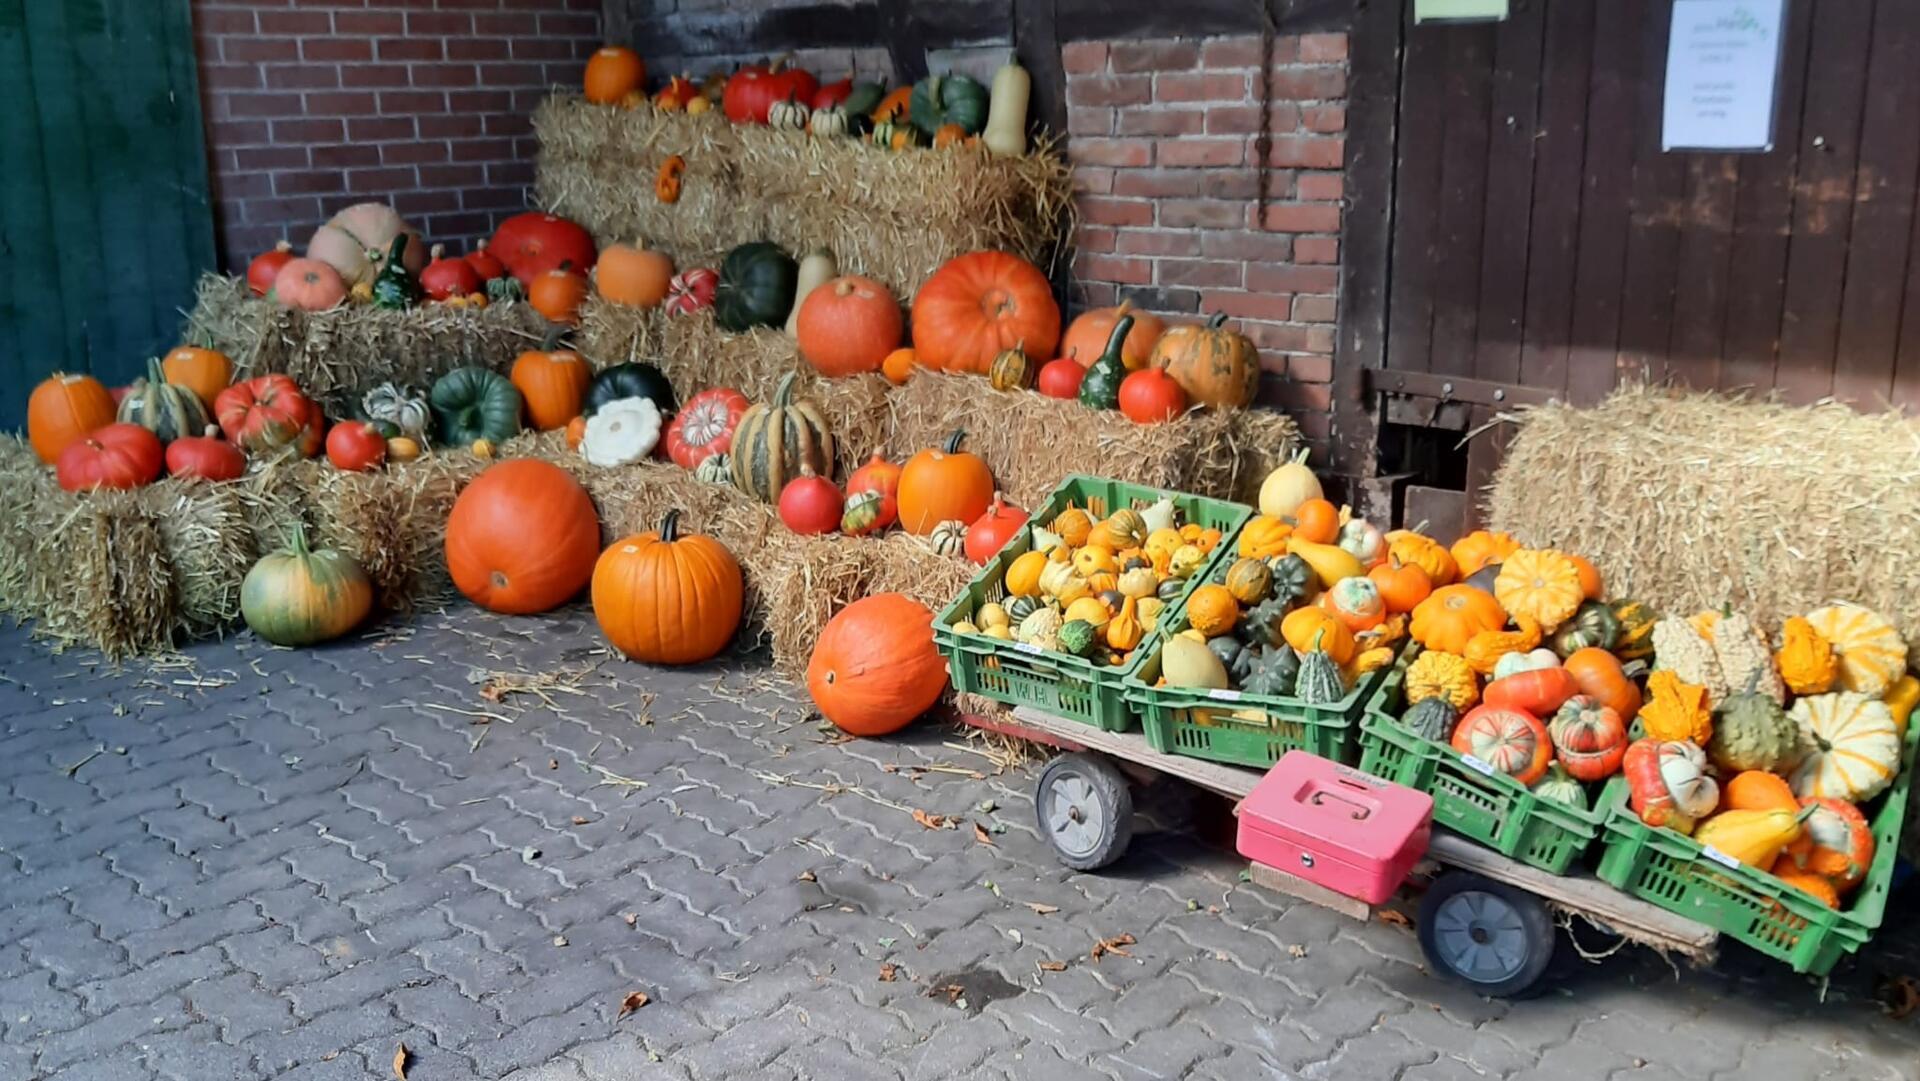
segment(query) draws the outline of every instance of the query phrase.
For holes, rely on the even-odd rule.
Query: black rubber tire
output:
[[[1089,871],[1106,867],[1125,853],[1133,833],[1133,799],[1126,777],[1106,759],[1093,754],[1078,752],[1061,755],[1049,761],[1037,781],[1034,800],[1037,826],[1063,864],[1076,870]]]
[[[1487,996],[1509,998],[1526,997],[1552,962],[1557,942],[1556,927],[1544,903],[1530,892],[1465,871],[1452,871],[1437,879],[1423,895],[1418,915],[1418,939],[1431,970]]]

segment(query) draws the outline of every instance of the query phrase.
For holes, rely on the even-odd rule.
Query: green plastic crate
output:
[[[1123,694],[1123,677],[1150,654],[1151,636],[1125,668],[1102,665],[1077,657],[954,629],[985,603],[1005,600],[1004,573],[1012,561],[1032,548],[1031,526],[1023,528],[974,578],[963,592],[937,615],[934,625],[936,647],[947,657],[954,689],[1013,705],[1026,705],[1107,731],[1127,731],[1135,725],[1136,713]],[[1237,503],[1155,489],[1114,480],[1070,475],[1031,516],[1034,522],[1045,524],[1069,506],[1081,506],[1099,519],[1126,507],[1142,508],[1166,497],[1172,498],[1182,521],[1221,530],[1223,539],[1204,568],[1187,583],[1190,591],[1231,548],[1239,529],[1252,514],[1252,508]]]
[[[1602,880],[1638,898],[1711,927],[1730,938],[1790,965],[1797,972],[1825,976],[1843,956],[1858,951],[1881,925],[1908,804],[1920,724],[1908,731],[1902,770],[1869,820],[1875,837],[1875,856],[1864,880],[1839,912],[1762,871],[1733,862],[1675,831],[1646,826],[1628,806],[1628,788],[1623,776],[1610,780],[1600,803],[1607,813],[1604,850],[1597,873]]]
[[[1449,746],[1425,739],[1398,725],[1404,700],[1401,677],[1383,684],[1369,703],[1360,727],[1360,770],[1433,795],[1433,822],[1533,867],[1557,874],[1563,873],[1595,842],[1606,819],[1604,797],[1596,808],[1586,811],[1536,795],[1524,785],[1502,773],[1486,771]],[[1410,650],[1397,671],[1402,678],[1415,650]]]

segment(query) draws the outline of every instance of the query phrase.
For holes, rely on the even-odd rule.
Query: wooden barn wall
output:
[[[1660,109],[1672,0],[1515,0],[1508,22],[1472,25],[1399,25],[1399,49],[1355,47],[1355,90],[1393,64],[1399,75],[1390,154],[1373,156],[1375,171],[1391,160],[1391,221],[1382,242],[1351,246],[1349,275],[1385,284],[1385,305],[1355,305],[1354,317],[1384,323],[1384,366],[1393,372],[1432,373],[1593,402],[1622,380],[1644,376],[1703,388],[1775,390],[1799,403],[1831,396],[1867,407],[1920,404],[1920,277],[1916,177],[1920,170],[1920,4],[1909,0],[1791,0],[1781,68],[1774,149],[1764,154],[1663,153]],[[1358,191],[1373,190],[1378,177],[1352,180]],[[1369,139],[1356,115],[1355,141]]]

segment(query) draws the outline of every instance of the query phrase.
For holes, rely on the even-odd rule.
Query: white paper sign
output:
[[[1664,149],[1741,150],[1770,150],[1786,0],[1674,0],[1665,88],[1663,143]]]

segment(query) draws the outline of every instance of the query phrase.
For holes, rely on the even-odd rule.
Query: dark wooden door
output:
[[[184,0],[0,0],[0,429],[19,426],[32,385],[52,370],[91,372],[110,384],[126,382],[174,341],[198,273],[214,266],[213,232],[188,2]]]

